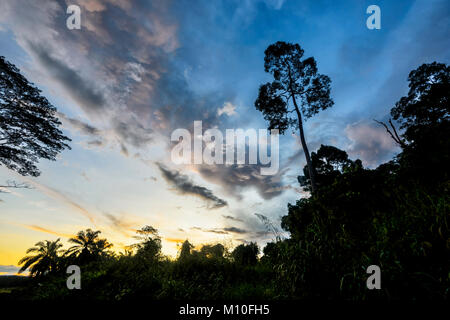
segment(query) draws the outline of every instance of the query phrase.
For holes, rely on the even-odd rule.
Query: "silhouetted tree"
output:
[[[216,259],[223,258],[224,253],[225,251],[225,247],[221,244],[218,244],[214,245],[203,245],[200,251],[202,254],[208,258],[214,258]]]
[[[57,154],[66,148],[71,149],[65,142],[71,140],[63,135],[59,127],[61,123],[56,116],[56,108],[50,104],[46,98],[40,95],[41,91],[23,77],[17,68],[0,56],[0,165],[4,165],[10,169],[16,171],[22,175],[38,176],[40,172],[36,166],[39,159],[55,160]]]
[[[345,171],[354,170],[358,168],[362,168],[362,162],[358,159],[355,161],[350,160],[346,152],[333,146],[321,145],[318,151],[311,153],[311,163],[316,175],[316,183],[318,188],[330,185],[339,175]],[[307,191],[311,185],[309,175],[308,166],[303,167],[304,176],[299,176],[298,179],[299,182]]]
[[[181,261],[182,261],[188,258],[191,254],[191,250],[194,246],[187,240],[185,240],[182,245],[180,250],[178,259]]]
[[[401,98],[391,110],[391,114],[394,119],[401,123],[401,129],[406,129],[403,135],[409,143],[413,143],[419,139],[425,128],[434,127],[438,126],[442,123],[448,123],[450,120],[450,67],[445,64],[434,62],[430,64],[424,64],[415,70],[411,71],[408,77],[409,85],[409,91],[407,96]]]
[[[445,64],[435,62],[428,64],[424,64],[410,72],[408,79],[409,83],[409,93],[397,102],[391,112],[392,117],[401,124],[400,128],[404,130],[402,137],[407,141],[399,157],[401,164],[407,176],[412,176],[420,178],[421,182],[427,181],[431,185],[436,185],[438,181],[442,182],[448,180],[447,168],[450,161],[450,138],[450,67]]]
[[[256,243],[252,242],[248,244],[242,244],[236,247],[233,251],[231,255],[235,262],[236,263],[242,265],[255,265],[257,262],[257,258],[259,251],[258,245]]]
[[[330,85],[331,81],[329,77],[318,73],[316,62],[313,57],[302,60],[304,51],[298,44],[294,44],[283,42],[278,42],[269,46],[265,51],[264,67],[266,72],[270,73],[274,79],[273,81],[260,86],[258,97],[255,102],[256,109],[262,112],[265,119],[269,121],[269,129],[278,129],[282,135],[289,127],[298,127],[302,145],[308,167],[311,184],[311,189],[314,194],[316,188],[315,177],[305,137],[303,125],[303,116],[306,120],[321,111],[333,106],[333,101],[330,97]],[[296,119],[290,116],[295,111]]]
[[[279,247],[279,243],[281,243],[281,241],[277,241],[279,242],[271,242],[267,243],[263,250],[263,258],[262,256],[261,261],[262,263],[271,264],[275,264],[277,263]]]
[[[113,246],[105,239],[100,239],[99,235],[102,231],[95,231],[88,229],[84,231],[79,231],[75,237],[69,239],[68,241],[75,244],[75,245],[70,248],[66,251],[66,256],[71,258],[75,258],[81,263],[86,263],[95,260],[95,259],[108,254],[107,250]]]
[[[59,238],[55,241],[51,241],[47,240],[36,243],[34,247],[31,248],[26,251],[27,254],[31,253],[35,253],[35,255],[28,255],[21,259],[18,263],[19,265],[23,264],[19,271],[21,273],[28,269],[29,269],[31,276],[38,276],[43,275],[49,272],[53,272],[58,270],[58,266],[60,258],[59,253],[62,246]]]
[[[135,232],[138,234],[133,238],[140,240],[140,243],[134,245],[135,248],[137,248],[137,255],[150,259],[159,258],[161,251],[161,240],[156,229],[150,226],[145,226]]]

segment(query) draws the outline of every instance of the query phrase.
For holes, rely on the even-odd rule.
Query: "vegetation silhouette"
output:
[[[57,110],[46,98],[41,95],[41,91],[21,75],[17,67],[5,60],[4,56],[0,56],[0,164],[25,176],[37,176],[41,173],[35,165],[41,159],[55,160],[58,153],[71,147],[66,142],[71,141],[68,137],[64,136],[59,128],[61,123],[56,116]]]
[[[105,239],[100,239],[99,235],[102,231],[94,231],[90,229],[85,230],[87,231],[82,231],[78,232],[76,236],[67,240],[75,245],[71,247],[65,253],[72,262],[82,264],[98,259],[98,257],[104,256],[109,254],[106,250],[113,246]]]
[[[60,262],[60,257],[59,255],[60,249],[63,245],[59,242],[60,238],[55,241],[49,241],[47,240],[36,243],[34,247],[28,249],[26,253],[35,253],[34,255],[30,255],[26,256],[19,261],[19,265],[24,264],[19,271],[20,273],[28,269],[31,276],[41,276],[47,273],[54,272],[58,270],[58,266]]]

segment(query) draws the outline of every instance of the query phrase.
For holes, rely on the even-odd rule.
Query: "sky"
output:
[[[305,122],[306,138],[310,151],[315,151],[323,144],[333,145],[347,151],[352,159],[360,158],[365,166],[372,168],[393,158],[399,150],[387,133],[373,119],[386,121],[393,106],[408,90],[407,78],[410,71],[423,64],[435,61],[450,63],[450,2],[444,0],[390,1],[260,0],[168,1],[86,0],[0,0],[0,54],[18,67],[28,80],[32,81],[58,110],[64,133],[72,139],[71,150],[64,150],[55,161],[41,161],[38,166],[42,173],[38,178],[23,177],[0,165],[0,182],[11,180],[27,183],[31,188],[4,190],[0,195],[0,274],[14,273],[19,259],[39,240],[61,238],[67,249],[67,239],[80,230],[88,228],[101,230],[117,251],[132,243],[135,230],[147,224],[155,227],[161,235],[164,253],[175,257],[179,244],[186,239],[195,244],[222,242],[231,247],[247,241],[257,241],[261,246],[274,238],[256,214],[262,214],[279,227],[281,217],[287,214],[287,205],[305,196],[296,181],[305,163],[298,133],[291,130],[280,138],[280,170],[273,176],[260,176],[259,165],[228,166],[222,165],[175,165],[171,159],[171,133],[178,128],[192,129],[194,121],[202,120],[203,128],[234,129],[267,129],[262,114],[254,108],[259,86],[271,79],[264,71],[264,50],[277,40],[301,44],[306,57],[314,56],[320,73],[331,77],[331,92],[335,105]],[[81,30],[69,30],[66,25],[68,6],[73,4],[81,7]],[[366,8],[374,3],[381,8],[381,29],[368,30]]]

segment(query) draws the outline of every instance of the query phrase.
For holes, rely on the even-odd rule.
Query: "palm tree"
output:
[[[107,255],[109,253],[105,250],[113,246],[105,239],[99,239],[100,230],[94,231],[90,229],[85,230],[87,231],[79,231],[75,237],[69,239],[68,241],[75,244],[65,252],[70,257],[75,257],[82,262],[87,262],[101,256]]]
[[[61,251],[62,244],[59,242],[60,238],[55,241],[48,241],[50,240],[41,241],[35,244],[35,247],[29,248],[26,252],[27,254],[32,253],[37,253],[34,255],[29,255],[22,258],[17,264],[24,264],[19,271],[20,273],[30,268],[30,276],[39,276],[47,273],[56,271],[60,260],[60,256],[58,255]]]

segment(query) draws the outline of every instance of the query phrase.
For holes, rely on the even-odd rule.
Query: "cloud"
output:
[[[101,134],[101,130],[95,127],[80,120],[66,116],[63,112],[58,112],[58,118],[62,120],[63,124],[67,124],[81,133],[85,135],[86,135],[97,138]]]
[[[232,233],[239,234],[246,234],[251,233],[250,231],[235,227],[215,228],[211,228],[191,227],[190,229],[209,233],[222,234],[224,235]]]
[[[191,227],[191,230],[196,230],[204,232],[220,234],[227,234],[229,233],[225,231],[220,229],[208,229],[197,227]]]
[[[120,139],[122,141],[134,147],[139,148],[143,147],[149,143],[153,140],[153,130],[149,128],[142,125],[138,120],[133,117],[129,117],[126,121],[119,120],[117,118],[113,120],[113,127],[114,131]]]
[[[189,229],[194,230],[201,231],[203,232],[219,234],[224,234],[222,235],[228,234],[228,232],[221,229],[206,229],[198,227],[192,227]]]
[[[279,189],[282,185],[281,178],[284,172],[280,170],[276,175],[270,176],[262,176],[260,173],[260,165],[248,165],[242,166],[238,165],[224,166],[226,165],[210,166],[205,165],[203,166],[198,166],[198,170],[202,177],[211,182],[222,186],[227,193],[240,200],[242,197],[241,193],[243,188],[255,188],[260,196],[265,199],[268,200],[278,196],[284,191]]]
[[[48,48],[43,45],[37,45],[29,42],[32,56],[36,57],[38,63],[42,65],[54,80],[56,80],[79,105],[85,112],[89,113],[91,112],[98,113],[102,112],[106,102],[102,92],[94,87],[96,86],[87,79],[82,78],[78,72],[70,68],[67,64],[52,56]]]
[[[196,185],[189,179],[189,177],[177,171],[169,169],[160,163],[156,163],[161,172],[165,180],[169,183],[181,194],[185,194],[197,196],[204,200],[206,200],[209,204],[209,209],[216,209],[221,208],[228,205],[226,201],[214,195],[212,191],[204,187]]]
[[[84,134],[96,136],[86,145],[90,147],[104,146],[105,142],[118,143],[122,150],[129,150],[129,145],[139,148],[143,147],[152,141],[151,134],[152,112],[158,108],[152,102],[153,89],[158,78],[171,67],[167,65],[167,54],[174,51],[178,46],[176,34],[177,26],[168,12],[166,3],[146,3],[142,1],[133,2],[133,11],[130,2],[122,0],[101,1],[81,0],[77,3],[82,6],[82,23],[81,30],[73,31],[65,27],[65,14],[66,4],[62,1],[48,2],[44,4],[30,3],[25,0],[19,0],[0,4],[0,22],[13,33],[17,42],[32,58],[33,66],[25,68],[33,80],[37,79],[40,85],[46,85],[51,88],[60,87],[64,99],[68,97],[80,107],[91,121],[102,123],[105,128],[100,131],[96,130],[96,125],[85,126],[75,119],[68,119],[71,125]]]
[[[91,140],[86,143],[88,147],[101,147],[105,146],[105,142],[101,140]]]
[[[182,243],[186,240],[185,239],[169,238],[166,237],[166,238],[163,239],[169,242],[178,243]]]
[[[96,225],[95,218],[94,214],[93,214],[70,198],[61,192],[37,182],[27,177],[20,177],[23,179],[28,183],[29,183],[48,196],[52,198],[62,202],[68,205],[80,213],[85,217],[94,225]]]
[[[232,233],[243,234],[248,233],[248,231],[246,230],[235,227],[226,227],[222,229],[224,230],[224,231]]]
[[[127,120],[120,120],[116,118],[111,118],[109,122],[110,128],[104,129],[100,129],[78,119],[71,118],[60,112],[57,114],[64,124],[69,126],[77,131],[93,140],[87,142],[87,146],[93,146],[102,147],[108,144],[118,143],[121,151],[124,155],[128,156],[128,146],[139,148],[143,147],[150,143],[153,139],[153,130],[145,127],[136,120],[133,116],[122,117]]]
[[[236,115],[236,106],[234,105],[230,102],[225,102],[222,108],[219,108],[217,112],[219,117],[220,116],[223,114],[227,114],[225,115],[230,116]]]
[[[104,213],[102,214],[106,217],[109,224],[114,230],[121,233],[126,236],[129,236],[129,232],[133,232],[133,234],[136,230],[136,229],[132,227],[136,224],[135,223],[131,221],[130,221],[123,215],[120,217],[118,217],[109,213]]]
[[[71,234],[62,233],[45,228],[35,225],[23,225],[24,227],[29,229],[32,230],[50,234],[59,236],[61,237],[70,238],[74,236],[75,235]]]
[[[242,222],[243,220],[240,219],[229,215],[222,215],[222,217],[224,217],[226,219],[234,221]]]
[[[391,158],[395,152],[399,150],[398,147],[392,139],[381,126],[366,122],[359,122],[357,123],[349,124],[345,129],[346,136],[351,142],[347,149],[350,156],[361,159],[365,166],[373,167]]]

